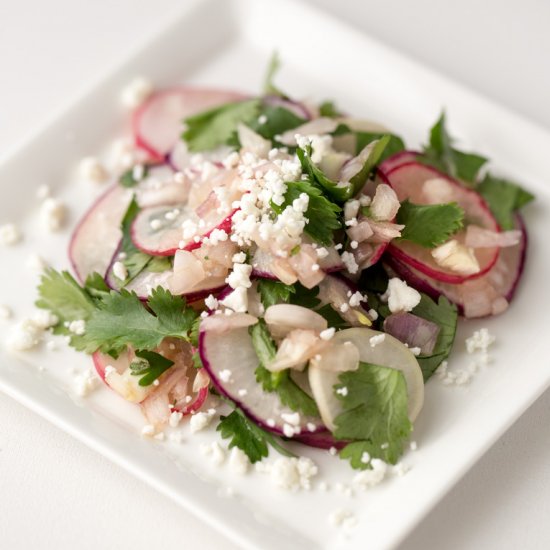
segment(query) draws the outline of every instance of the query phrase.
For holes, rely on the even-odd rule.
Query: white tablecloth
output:
[[[221,536],[125,472],[0,393],[0,547],[11,550],[44,549],[152,548],[199,547],[203,550],[235,548]],[[355,25],[548,126],[550,122],[548,53],[550,49],[550,4],[541,0],[526,0],[520,3],[504,0],[445,2],[438,0],[395,1],[382,3],[372,0],[308,0],[326,8]],[[0,1],[0,152],[18,140],[101,72],[106,62],[128,51],[155,18],[177,8],[178,0],[94,0],[20,0],[16,2]],[[550,395],[548,391],[466,476],[408,538],[403,550],[496,548],[500,550],[548,548],[550,541],[550,429]]]

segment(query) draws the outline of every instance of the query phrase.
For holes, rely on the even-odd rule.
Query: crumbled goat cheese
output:
[[[326,154],[332,152],[332,144],[333,140],[332,136],[328,135],[310,135],[312,150],[311,160],[316,164],[320,163]]]
[[[173,428],[176,428],[179,424],[183,416],[182,412],[176,411],[172,411],[169,418],[169,426]]]
[[[155,428],[154,426],[150,424],[145,424],[147,425],[144,425],[141,431],[141,435],[144,437],[152,437],[155,433]]]
[[[357,291],[351,295],[349,299],[349,305],[352,307],[357,307],[362,303],[360,302],[366,301],[364,296],[358,291]]]
[[[246,454],[242,450],[237,447],[233,447],[230,452],[229,461],[229,465],[232,471],[237,474],[242,475],[246,474],[249,468],[250,462]]]
[[[27,259],[25,263],[26,267],[34,271],[43,271],[49,265],[42,257],[37,254],[31,254]]]
[[[50,186],[46,184],[42,184],[37,188],[36,193],[35,195],[38,200],[43,200],[47,198],[51,195],[51,190]]]
[[[369,341],[370,345],[370,347],[374,348],[374,347],[383,342],[384,342],[385,338],[386,335],[384,333],[370,337]]]
[[[225,457],[226,455],[225,451],[217,441],[210,444],[201,445],[201,449],[203,453],[207,456],[209,456],[214,465],[219,466],[225,461]]]
[[[250,288],[251,284],[250,277],[252,270],[252,266],[247,264],[233,264],[233,271],[229,275],[226,280],[227,284],[234,289],[239,287]]]
[[[218,305],[218,301],[211,293],[205,300],[205,304],[208,309],[213,310],[217,309],[219,304]]]
[[[40,210],[40,216],[44,225],[45,225],[47,229],[53,232],[61,229],[65,222],[67,215],[67,207],[62,201],[50,197],[43,201]]]
[[[411,353],[413,353],[413,355],[418,356],[421,354],[421,348],[419,347],[413,347],[411,348],[410,349]]]
[[[158,433],[157,433],[152,437],[156,440],[160,441],[164,441],[165,437],[165,436],[164,432],[160,432]]]
[[[142,180],[144,178],[145,172],[145,168],[143,164],[138,164],[133,167],[132,172],[132,176],[134,180],[138,182]]]
[[[359,267],[352,253],[344,251],[341,256],[342,261],[344,264],[347,270],[350,274],[354,274],[358,272]]]
[[[404,476],[408,471],[410,471],[411,467],[402,463],[403,462],[398,463],[392,467],[392,473],[400,477]]]
[[[47,310],[43,310],[39,309],[33,314],[31,318],[32,323],[37,327],[44,330],[56,325],[59,321],[58,317]]]
[[[5,305],[0,305],[0,319],[9,319],[12,317],[13,313],[10,307]]]
[[[245,313],[248,309],[248,295],[247,288],[243,287],[238,287],[225,298],[221,302],[222,305],[234,311],[240,313]]]
[[[360,459],[362,463],[367,464],[370,462],[371,458],[370,454],[366,451],[364,452],[363,452]]]
[[[465,341],[466,348],[468,353],[471,354],[478,350],[483,352],[487,352],[488,348],[495,342],[495,337],[489,333],[488,328],[482,328],[474,332],[471,337],[467,338]]]
[[[143,103],[153,92],[153,86],[150,80],[143,77],[136,77],[124,88],[121,94],[121,101],[124,106],[130,109],[134,109]]]
[[[335,333],[335,327],[331,327],[321,331],[319,335],[322,340],[327,341],[331,340],[333,337]]]
[[[231,379],[232,373],[232,371],[228,369],[224,369],[219,372],[219,377],[221,381],[225,383],[229,383]]]
[[[128,271],[126,267],[122,262],[118,261],[116,261],[113,265],[112,269],[114,276],[123,281],[127,279],[128,275]]]
[[[246,261],[247,257],[245,252],[240,252],[235,254],[234,254],[232,258],[232,262],[238,264],[243,263]]]
[[[408,286],[406,282],[397,278],[393,278],[389,280],[387,291],[382,297],[383,300],[387,300],[389,309],[393,313],[401,311],[409,312],[417,306],[421,299],[420,293],[415,289]]]
[[[361,195],[359,198],[359,202],[361,206],[370,206],[372,199],[370,196],[366,195]]]
[[[12,246],[18,243],[21,239],[21,234],[16,225],[12,223],[8,223],[0,226],[0,245],[7,246]]]
[[[372,469],[368,470],[364,470],[356,474],[353,479],[353,483],[354,487],[365,491],[381,483],[385,477],[388,470],[388,465],[383,461],[379,459],[373,458],[370,462]]]
[[[415,441],[411,441],[409,446],[411,451],[416,451],[418,447],[417,442]]]
[[[169,434],[169,440],[174,443],[179,444],[181,444],[184,440],[183,435],[180,430]]]
[[[310,422],[309,421],[306,425],[306,429],[307,428],[309,432],[315,432],[317,428],[315,424]]]
[[[75,391],[78,395],[82,397],[86,397],[89,393],[99,386],[100,380],[92,369],[87,369],[86,371],[75,378]]]
[[[247,395],[248,393],[247,389],[243,388],[238,390],[238,395],[241,397],[243,397]]]
[[[431,254],[435,261],[438,265],[460,274],[467,275],[471,275],[479,272],[480,268],[479,263],[475,255],[474,249],[467,247],[453,239],[431,250]]]
[[[317,247],[316,250],[317,257],[320,259],[324,259],[325,258],[329,255],[329,251],[326,248],[322,247]]]
[[[204,429],[210,424],[214,415],[207,412],[199,412],[191,416],[189,423],[191,433],[195,433]]]
[[[295,491],[302,489],[310,490],[311,486],[311,480],[318,472],[318,467],[310,458],[304,457],[294,458],[296,457],[280,457],[273,462],[270,467],[270,476],[273,483],[278,487],[286,490]]]
[[[348,311],[349,311],[349,304],[345,303],[342,303],[339,308],[340,312],[345,313]]]
[[[285,437],[290,438],[291,438],[300,433],[301,430],[300,427],[294,426],[288,423],[284,423],[283,426],[283,433]]]
[[[85,334],[86,326],[86,322],[83,320],[74,320],[69,323],[69,324],[68,328],[70,332],[76,335],[81,335]]]
[[[293,413],[282,413],[281,416],[282,420],[287,423],[293,426],[299,426],[300,424],[300,415],[297,411]]]
[[[333,446],[331,447],[330,447],[328,451],[331,456],[336,456],[338,452],[337,448]]]
[[[340,527],[347,530],[355,527],[359,523],[354,513],[348,510],[342,509],[337,509],[329,515],[329,521],[332,526],[336,527]]]
[[[6,344],[11,351],[26,351],[33,348],[39,344],[43,336],[43,330],[39,327],[30,319],[25,319],[14,326],[8,337]]]
[[[344,216],[345,220],[356,219],[359,212],[360,203],[357,199],[353,199],[346,202],[344,206]]]
[[[347,387],[344,387],[336,389],[336,394],[340,395],[344,397],[348,395],[348,389]]]
[[[80,161],[78,169],[79,174],[82,179],[94,183],[104,183],[109,177],[109,173],[102,163],[96,157],[85,157]]]

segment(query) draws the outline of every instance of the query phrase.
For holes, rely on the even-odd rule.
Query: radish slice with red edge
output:
[[[395,154],[383,161],[378,167],[378,172],[385,175],[398,166],[411,162],[417,161],[419,157],[423,157],[421,152],[405,150]]]
[[[465,210],[465,221],[495,232],[499,232],[499,226],[483,198],[476,192],[465,187],[457,181],[433,168],[417,162],[408,162],[397,166],[385,174],[387,181],[395,191],[400,201],[410,200],[414,204],[431,204],[454,201]],[[409,241],[403,240],[391,242],[387,251],[398,260],[433,278],[443,282],[456,284],[482,276],[489,271],[498,259],[499,247],[481,248],[473,250],[480,270],[473,274],[460,274],[437,264],[429,249]],[[462,230],[452,237],[460,244],[463,244],[466,231]]]
[[[150,255],[159,256],[173,256],[178,249],[193,250],[200,247],[202,239],[209,236],[216,228],[230,234],[233,213],[212,215],[204,227],[200,228],[198,235],[195,237],[184,239],[182,224],[189,220],[198,225],[200,220],[195,211],[183,204],[177,205],[162,205],[142,209],[132,223],[131,236],[133,244],[140,250]]]
[[[205,320],[201,325],[199,344],[200,356],[204,366],[210,375],[213,384],[220,393],[233,401],[255,422],[263,428],[282,436],[285,422],[281,415],[295,413],[291,409],[283,405],[277,393],[271,392],[265,392],[255,378],[255,371],[259,364],[258,358],[252,344],[252,340],[247,327],[231,329],[223,332],[204,330]],[[300,415],[299,427],[302,433],[321,431],[325,429],[319,418]]]
[[[97,272],[103,276],[108,268],[114,253],[122,236],[120,225],[123,217],[132,198],[132,191],[118,185],[114,185],[107,190],[91,207],[83,217],[74,231],[69,246],[69,258],[78,279],[82,282],[92,273]]]
[[[413,287],[435,299],[441,294],[457,305],[460,313],[467,318],[478,318],[498,314],[505,310],[513,298],[524,268],[528,241],[525,226],[520,216],[516,215],[515,228],[521,231],[521,238],[520,243],[514,246],[501,249],[498,260],[488,273],[479,278],[456,285],[444,283],[427,276],[423,273],[399,261],[395,257],[386,256],[384,261],[391,270]]]
[[[226,103],[246,99],[244,95],[236,92],[219,90],[181,87],[156,92],[136,110],[133,116],[132,124],[135,142],[137,146],[147,151],[153,160],[162,161],[171,150],[179,139],[183,130],[183,120],[190,116],[219,106]]]

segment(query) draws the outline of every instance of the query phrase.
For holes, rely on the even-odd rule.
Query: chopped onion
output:
[[[379,221],[369,220],[368,222],[373,232],[373,236],[369,237],[368,242],[375,243],[382,243],[389,242],[392,240],[401,236],[401,230],[406,226],[386,221]]]
[[[311,245],[303,244],[297,254],[291,256],[287,261],[296,273],[301,284],[307,288],[310,289],[316,286],[322,281],[325,276],[325,274],[320,268],[316,251]]]
[[[295,329],[307,329],[320,332],[327,328],[327,321],[319,314],[308,308],[291,304],[276,304],[267,308],[265,312],[264,318],[272,334],[277,338],[284,337],[291,331]]]
[[[411,313],[405,312],[398,312],[390,315],[384,320],[384,331],[406,344],[411,348],[419,347],[422,355],[430,355],[433,351],[441,328],[436,324]]]
[[[340,174],[340,181],[344,182],[348,182],[356,175],[360,172],[371,153],[374,147],[378,141],[376,140],[371,142],[362,149],[359,154],[348,161],[344,165]]]
[[[192,252],[183,250],[178,250],[175,255],[173,272],[172,276],[169,280],[168,284],[170,291],[174,294],[183,294],[191,291],[201,282],[206,279],[207,275],[205,271],[202,263]]]
[[[355,226],[348,228],[347,233],[350,238],[358,243],[361,243],[374,235],[374,232],[368,220],[364,219]]]
[[[317,331],[312,330],[294,329],[284,338],[280,344],[273,362],[267,364],[266,368],[272,372],[278,372],[286,369],[299,367],[302,368],[307,361],[323,350],[327,343],[319,338]]]
[[[381,183],[376,188],[375,194],[370,205],[370,211],[374,220],[379,221],[390,221],[394,219],[400,207],[400,202],[394,190],[388,184]]]
[[[234,329],[251,326],[258,322],[258,318],[245,313],[235,313],[230,315],[211,315],[201,321],[201,330],[217,333],[223,333]]]
[[[276,258],[271,264],[270,268],[273,275],[282,282],[288,285],[296,283],[298,279],[298,277],[295,271],[290,264],[287,259],[283,258]]]
[[[437,264],[442,267],[463,275],[472,275],[480,271],[480,265],[472,249],[461,244],[455,239],[451,240],[431,250],[431,254]]]
[[[265,139],[260,135],[244,124],[240,123],[237,127],[237,130],[239,141],[243,150],[250,152],[260,158],[266,158],[271,147],[271,142]]]

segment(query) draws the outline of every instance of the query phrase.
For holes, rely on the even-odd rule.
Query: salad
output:
[[[180,87],[146,93],[132,114],[133,160],[81,219],[72,236],[69,253],[74,274],[47,269],[41,279],[37,306],[51,312],[53,333],[65,335],[72,348],[90,354],[98,374],[108,387],[143,410],[149,435],[161,433],[175,419],[187,417],[197,425],[212,420],[211,395],[223,403],[217,429],[230,446],[239,448],[253,464],[274,451],[290,455],[286,440],[336,451],[356,469],[369,469],[379,461],[397,464],[423,406],[425,384],[451,353],[458,318],[488,317],[504,313],[512,300],[523,269],[527,245],[527,230],[518,210],[534,197],[516,184],[486,171],[487,158],[457,149],[447,130],[444,113],[432,128],[421,151],[407,149],[401,137],[379,124],[353,117],[330,102],[318,104],[294,100],[273,84],[277,63],[271,64],[262,95],[252,96],[231,91]]]

